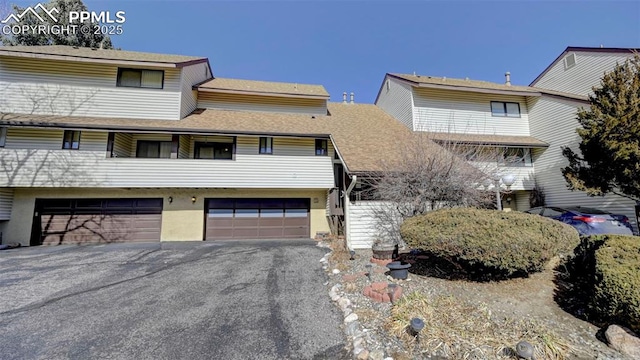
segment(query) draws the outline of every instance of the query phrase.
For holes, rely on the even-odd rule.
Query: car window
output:
[[[545,217],[556,217],[561,215],[565,212],[563,209],[557,208],[544,208],[544,210],[542,214]]]
[[[540,215],[543,208],[541,207],[537,207],[524,211],[527,213],[533,214]]]

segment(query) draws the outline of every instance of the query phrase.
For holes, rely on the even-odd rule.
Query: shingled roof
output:
[[[413,135],[411,131],[377,106],[370,104],[354,104],[328,103],[329,115],[311,115],[280,113],[254,112],[208,109],[195,112],[181,120],[172,121],[162,120],[109,118],[70,116],[55,116],[0,114],[0,124],[4,125],[30,127],[42,127],[122,131],[251,135],[315,137],[332,138],[350,173],[381,171],[383,163],[392,161],[400,156],[398,145]]]
[[[47,46],[0,46],[0,56],[10,56],[49,59],[82,62],[114,63],[119,64],[134,64],[173,67],[181,67],[197,63],[208,62],[207,57],[200,57],[138,52],[110,49],[99,49],[83,47],[77,47],[61,45],[49,45]]]
[[[393,74],[389,73],[387,76],[409,82],[414,86],[440,89],[465,91],[503,94],[507,95],[536,96],[548,95],[582,101],[583,102],[588,101],[587,97],[575,94],[528,86],[509,85],[485,81],[453,78],[402,74]]]
[[[540,95],[539,90],[524,86],[509,85],[483,81],[451,78],[403,74],[387,74],[389,76],[411,82],[416,86],[444,88],[452,88],[462,90],[466,89],[471,91],[476,90],[485,90],[493,92],[518,93],[530,96]]]
[[[198,91],[213,91],[248,94],[271,95],[280,95],[298,97],[305,97],[329,99],[329,94],[322,85],[302,84],[294,83],[261,81],[237,79],[223,78],[217,77],[197,86]]]

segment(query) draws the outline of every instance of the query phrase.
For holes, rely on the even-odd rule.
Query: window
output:
[[[315,142],[315,154],[318,156],[327,156],[328,154],[328,149],[327,140],[325,139],[316,139]]]
[[[80,136],[81,132],[79,131],[65,130],[64,132],[62,149],[72,149],[76,150],[79,149]]]
[[[213,159],[232,160],[234,152],[234,143],[204,143],[196,142],[195,147],[194,158],[199,159]]]
[[[164,71],[160,70],[127,69],[118,68],[117,87],[135,87],[140,88],[163,89]]]
[[[532,166],[532,163],[530,153],[530,149],[526,148],[504,148],[498,160],[499,164],[503,166],[522,167],[528,166]]]
[[[565,70],[567,70],[571,68],[576,65],[577,61],[576,60],[576,55],[577,54],[573,53],[564,58]]]
[[[0,147],[4,147],[6,142],[7,130],[7,128],[5,127],[0,127]]]
[[[170,141],[142,141],[137,141],[136,156],[138,158],[171,158],[172,142]]]
[[[491,101],[491,108],[492,116],[501,117],[520,117],[520,107],[519,103],[507,102],[495,102]]]
[[[260,137],[259,144],[259,154],[273,154],[273,138],[271,137]]]

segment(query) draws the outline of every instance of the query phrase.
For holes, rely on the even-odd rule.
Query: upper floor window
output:
[[[164,71],[160,70],[129,69],[128,69],[119,68],[117,78],[117,87],[132,87],[141,88],[162,89],[164,80]]]
[[[4,147],[6,143],[7,129],[6,127],[0,127],[0,147]]]
[[[196,142],[195,145],[194,158],[199,159],[219,159],[232,160],[234,152],[234,143],[207,142],[207,143],[200,142]]]
[[[64,132],[62,149],[72,149],[76,150],[79,149],[79,145],[81,132],[80,131],[66,130]]]
[[[503,166],[512,166],[517,167],[532,166],[532,161],[530,152],[530,148],[504,148],[500,155],[498,159],[498,163]]]
[[[577,61],[575,52],[565,57],[564,60],[565,70],[567,70],[571,68],[576,65]]]
[[[172,146],[172,141],[157,141],[137,140],[136,157],[139,158],[171,158]]]
[[[520,117],[520,107],[519,103],[509,102],[501,102],[491,101],[491,108],[492,116],[503,117]]]
[[[325,139],[316,139],[315,142],[315,154],[318,156],[327,156],[328,154],[328,147],[327,140]]]
[[[259,154],[273,154],[273,138],[271,137],[260,137],[259,144]]]

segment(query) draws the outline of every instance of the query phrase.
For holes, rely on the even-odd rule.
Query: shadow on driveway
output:
[[[0,256],[0,344],[3,359],[52,358],[219,359],[349,359],[349,354],[345,352],[339,311],[330,302],[325,284],[326,278],[319,260],[327,250],[315,246],[315,242],[283,240],[203,243],[162,243],[42,247],[3,251]]]

